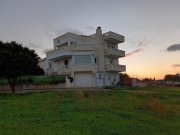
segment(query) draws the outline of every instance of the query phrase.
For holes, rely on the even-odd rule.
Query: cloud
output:
[[[143,51],[142,47],[141,49],[137,49],[131,52],[126,54],[126,57],[128,57],[138,53],[142,51]]]
[[[174,45],[170,45],[167,49],[167,51],[180,51],[180,44],[172,44]]]
[[[45,31],[44,33],[47,37],[48,35],[48,38],[53,39],[56,37],[55,34],[49,31]]]
[[[133,56],[133,55],[138,53],[143,52],[150,42],[151,41],[149,41],[144,37],[138,41],[136,46],[138,47],[138,48],[126,54],[126,58],[127,57]]]
[[[143,37],[142,39],[138,41],[138,47],[145,47],[151,42],[147,40],[146,37]]]
[[[46,49],[42,51],[43,54],[47,54],[45,53],[48,52],[54,49],[50,48],[48,49]]]
[[[91,26],[90,26],[85,27],[89,30],[95,30],[95,28]]]
[[[74,33],[75,34],[82,35],[85,34],[81,31],[77,29],[79,28],[75,29],[77,28],[72,28],[65,25],[60,25],[58,26],[54,25],[50,25],[44,32],[44,33],[49,39],[53,39],[68,32]]]
[[[42,48],[41,47],[41,46],[31,42],[27,43],[29,42],[25,42],[24,45],[25,46],[29,48],[36,49]]]
[[[55,30],[56,36],[59,36],[68,32],[75,33],[73,34],[83,35],[83,32],[80,31],[76,29],[70,28],[62,28],[60,31],[60,29],[56,31]]]
[[[180,64],[173,64],[172,67],[180,67]]]

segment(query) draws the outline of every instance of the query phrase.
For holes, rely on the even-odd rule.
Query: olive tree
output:
[[[29,48],[25,47],[24,47],[20,44],[14,41],[10,42],[5,42],[0,41],[0,77],[3,78],[7,79],[10,86],[14,95],[15,91],[15,86],[16,86],[18,82],[18,78],[25,75],[35,75],[39,73],[39,71],[43,71],[42,70],[38,65],[39,57],[35,52],[34,50],[30,50]],[[42,72],[41,73],[42,75]]]

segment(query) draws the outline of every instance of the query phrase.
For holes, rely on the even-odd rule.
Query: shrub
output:
[[[54,78],[47,83],[52,84],[54,84],[65,83],[65,79],[61,78]]]
[[[115,86],[106,86],[103,88],[108,89],[114,90],[118,88]]]
[[[30,83],[34,82],[33,81],[33,78],[31,77],[30,77],[26,80]]]
[[[23,78],[19,78],[18,81],[19,86],[20,85],[32,83],[33,81],[32,77],[27,77],[29,78],[25,77]]]
[[[72,84],[73,81],[73,77],[69,76],[68,78]]]

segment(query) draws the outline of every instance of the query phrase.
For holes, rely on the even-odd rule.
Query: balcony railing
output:
[[[106,71],[113,72],[122,72],[126,71],[126,66],[124,65],[108,64],[106,65],[105,66]]]
[[[59,75],[67,75],[71,74],[71,68],[72,70],[71,65],[63,65],[59,67],[58,72]]]
[[[54,59],[58,57],[61,57],[66,56],[64,57],[68,56],[67,57],[72,55],[72,51],[76,51],[81,50],[79,51],[83,50],[81,51],[86,50],[95,50],[95,45],[72,45],[70,46],[66,46],[52,50],[46,53],[47,55],[47,59]]]
[[[115,43],[115,44],[124,42],[124,36],[120,35],[110,31],[110,32],[105,33],[104,36],[105,40],[109,42]]]
[[[111,57],[116,58],[125,57],[125,51],[120,50],[111,48],[107,48],[109,49],[105,49],[105,55]]]
[[[97,65],[95,64],[88,64],[86,65],[63,65],[59,67],[58,72],[59,75],[70,75],[73,70],[73,72],[76,71],[82,71],[80,72],[85,71],[83,72],[88,71],[92,71],[93,72],[97,71]]]

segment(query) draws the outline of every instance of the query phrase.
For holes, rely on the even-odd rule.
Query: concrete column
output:
[[[98,52],[97,57],[98,71],[100,72],[104,72],[105,71],[104,62],[104,51],[103,38],[102,31],[101,27],[97,27],[96,32],[96,40],[97,52],[97,54]]]
[[[65,87],[68,88],[72,87],[71,84],[71,83],[67,76],[65,78]]]

